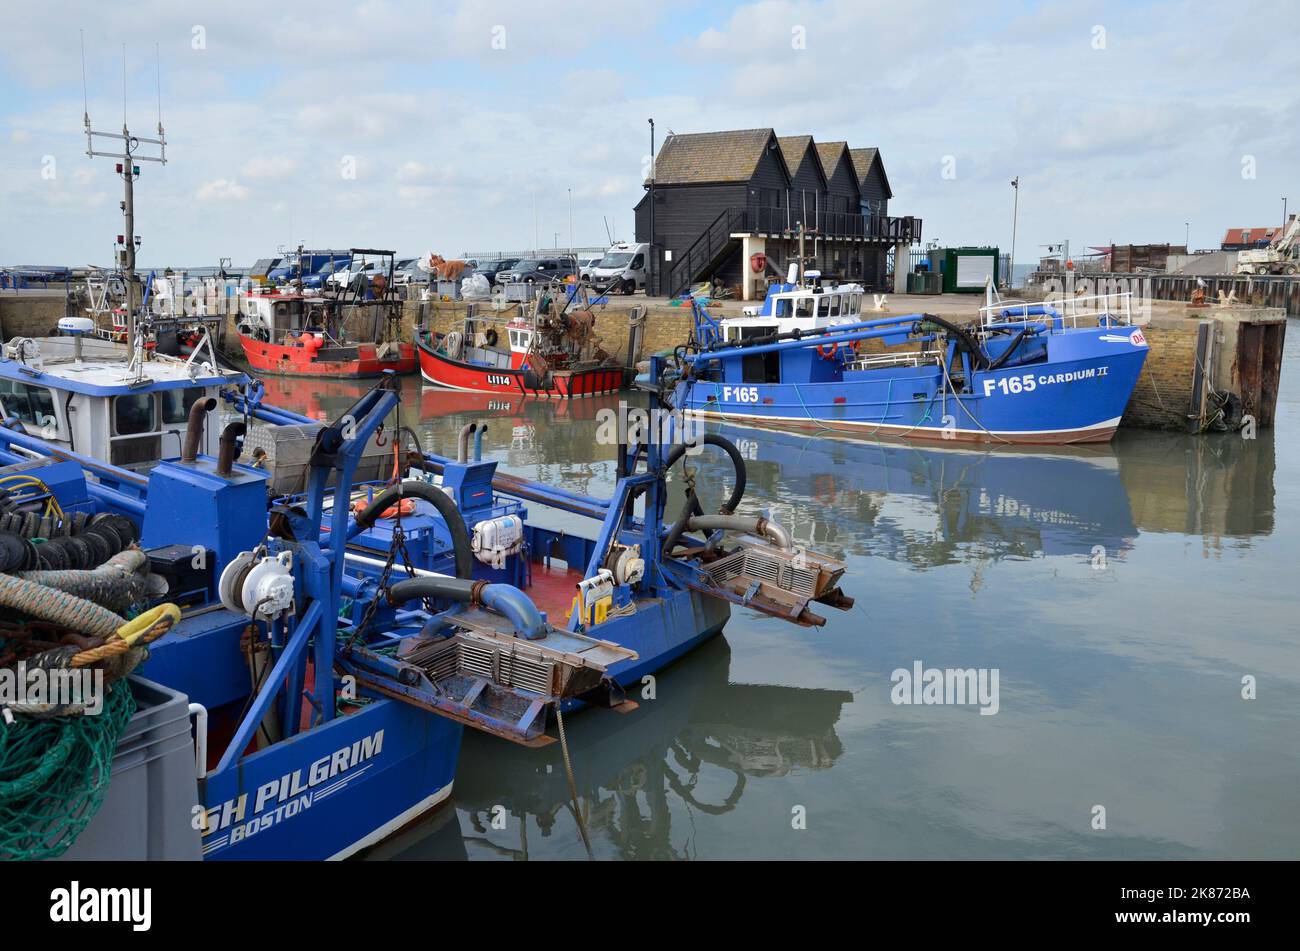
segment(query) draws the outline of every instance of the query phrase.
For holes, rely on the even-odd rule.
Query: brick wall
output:
[[[14,296],[0,292],[0,340],[7,341],[16,336],[31,337],[49,336],[54,332],[58,322],[65,314],[65,302],[62,296]]]
[[[1156,317],[1143,329],[1149,348],[1147,359],[1124,415],[1123,425],[1151,429],[1187,429],[1192,396],[1193,374],[1195,369],[1198,321]]]
[[[688,340],[691,324],[691,312],[689,307],[652,306],[648,310],[641,358],[645,359],[651,354],[670,349]],[[426,325],[435,332],[443,333],[459,327],[465,316],[466,304],[462,302],[432,301],[426,302],[406,301],[403,310],[403,331],[407,339],[421,319],[421,307],[427,314]],[[614,304],[606,308],[596,308],[596,332],[606,350],[621,360],[627,342],[629,309]],[[517,306],[493,313],[507,320],[519,312]]]

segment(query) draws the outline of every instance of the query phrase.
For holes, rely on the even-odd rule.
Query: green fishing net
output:
[[[99,714],[39,718],[16,714],[11,722],[0,716],[0,860],[46,859],[65,853],[99,809],[108,786],[118,738],[136,711],[136,700],[125,681],[113,685]]]

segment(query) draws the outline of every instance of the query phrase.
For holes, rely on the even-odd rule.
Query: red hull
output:
[[[381,376],[386,370],[401,374],[414,372],[417,366],[415,347],[408,343],[400,343],[398,359],[379,359],[375,343],[359,344],[354,347],[325,347],[314,351],[298,345],[286,345],[263,342],[240,334],[239,338],[247,361],[254,370],[263,374],[340,379],[352,379]]]
[[[516,369],[492,369],[452,360],[434,351],[421,342],[418,346],[419,364],[423,379],[432,384],[456,390],[542,398],[570,399],[615,393],[624,388],[625,372],[622,367],[603,367],[572,371],[553,371],[550,375],[550,388],[529,387],[524,371]]]

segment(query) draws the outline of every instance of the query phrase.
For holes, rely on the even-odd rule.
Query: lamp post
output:
[[[1185,252],[1190,254],[1190,223],[1185,220]]]
[[[1014,191],[1013,216],[1013,234],[1007,283],[1008,288],[1014,289],[1014,261],[1017,232],[1018,218],[1018,202],[1019,176],[1010,181]]]
[[[648,119],[650,134],[650,172],[649,195],[649,235],[650,269],[648,286],[653,286],[656,296],[660,290],[658,261],[655,242],[655,196],[654,192],[655,180],[655,140],[654,119]]]

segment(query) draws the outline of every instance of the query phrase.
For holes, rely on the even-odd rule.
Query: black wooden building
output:
[[[646,193],[635,210],[637,241],[650,242],[650,194],[654,195],[654,243],[658,266],[650,281],[651,293],[672,295],[707,279],[730,286],[743,284],[748,273],[756,280],[784,275],[789,262],[798,256],[798,233],[802,227],[807,266],[828,275],[865,284],[870,289],[886,290],[888,250],[921,241],[920,219],[888,217],[888,201],[893,196],[877,149],[850,149],[845,142],[816,143],[811,136],[778,137],[771,128],[668,136],[657,155]],[[764,275],[753,274],[755,249],[767,259]]]

